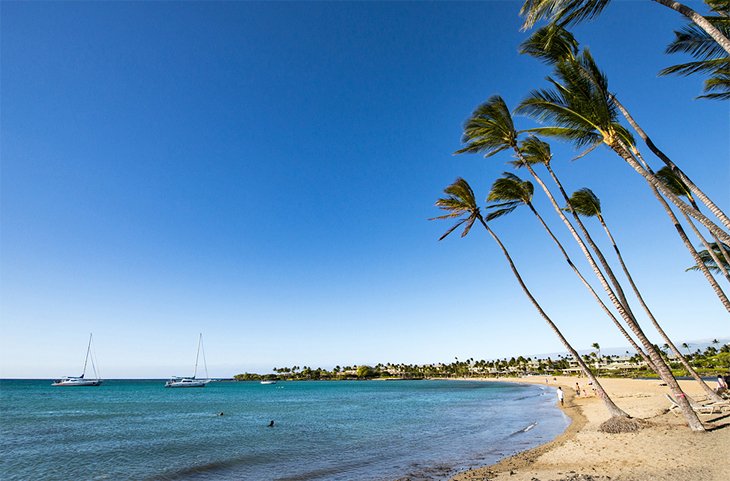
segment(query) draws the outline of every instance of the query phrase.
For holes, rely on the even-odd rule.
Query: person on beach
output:
[[[558,387],[557,390],[557,397],[562,407],[564,404],[564,394],[561,387]]]
[[[720,394],[728,390],[728,385],[726,381],[722,375],[718,375],[717,378],[717,386],[714,391],[718,394]]]
[[[575,388],[576,392],[576,396],[580,396],[581,392],[580,393],[580,388],[579,383],[576,382]]]

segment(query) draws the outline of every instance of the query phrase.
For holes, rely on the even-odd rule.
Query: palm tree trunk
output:
[[[528,206],[541,223],[560,250],[568,264],[583,284],[589,291],[593,297],[627,340],[633,348],[644,360],[651,369],[657,371],[651,360],[643,350],[634,340],[600,298],[596,292],[576,267],[565,250],[560,241],[559,241],[531,203],[527,203]]]
[[[593,384],[599,396],[603,401],[611,416],[615,416],[630,417],[622,410],[612,401],[599,382],[574,348],[570,344],[550,318],[544,311],[529,290],[525,284],[514,264],[512,259],[505,247],[500,240],[483,219],[479,217],[480,222],[500,247],[510,266],[513,273],[524,292],[539,313],[558,337],[566,349],[570,352],[585,374]]]
[[[703,273],[714,291],[727,310],[730,312],[730,302],[722,289],[717,282],[715,278],[703,262],[693,245],[687,236],[679,221],[674,214],[670,207],[654,185],[649,185],[655,196],[663,207],[673,223],[680,237],[695,261],[698,267]],[[637,158],[643,165],[642,169],[647,172],[653,174],[650,168],[639,152],[635,149],[635,154]],[[703,238],[690,219],[685,213],[685,217],[700,239],[704,240]],[[690,202],[697,211],[697,206],[690,196]]]
[[[613,93],[611,96],[615,104],[632,127],[642,139],[653,153],[669,167],[687,186],[690,190],[726,228],[730,229],[730,218],[716,205],[711,200],[702,190],[697,187],[685,173],[667,156],[657,147],[642,128],[638,124],[623,105],[619,101]],[[695,209],[700,210],[694,205]]]
[[[616,296],[582,240],[565,216],[547,187],[536,174],[529,163],[525,162],[520,152],[516,149],[517,155],[546,193],[556,211],[573,235],[592,267],[602,286],[623,319],[641,342],[656,368],[657,374],[667,385],[675,396],[682,412],[690,428],[695,431],[704,431],[702,424],[690,405],[676,380],[671,373],[671,371],[653,345],[648,339],[631,313],[627,303],[623,305]],[[546,166],[556,182],[568,205],[570,205],[568,197],[554,173],[547,163]],[[617,283],[615,277],[611,274],[612,282]],[[604,267],[610,272],[610,268],[606,263]],[[579,217],[576,221],[582,226]],[[584,235],[588,233],[583,226]],[[577,219],[577,214],[571,210]]]
[[[676,217],[668,204],[661,195],[656,188],[652,187],[652,191],[664,208],[674,225],[680,237],[688,250],[694,259],[698,267],[702,272],[725,308],[730,312],[730,302],[712,274],[707,268],[689,239],[686,234],[679,221]]]
[[[661,327],[646,303],[636,285],[625,263],[618,247],[602,215],[598,213],[597,217],[612,244],[622,268],[637,298],[656,330],[662,337],[678,359],[689,373],[700,385],[706,393],[709,398],[715,401],[722,401],[722,398],[713,390],[708,386],[691,366]]]
[[[597,257],[606,274],[614,287],[616,295],[629,316],[635,323],[636,320],[626,298],[623,290],[604,256],[601,251],[595,243],[585,227],[577,213],[571,209],[569,209],[587,242]],[[570,199],[557,176],[548,163],[544,164],[548,172],[555,183],[558,187],[567,205],[570,206]],[[558,204],[553,200],[554,206]],[[577,239],[581,239],[578,235]]]
[[[730,41],[713,25],[704,17],[685,5],[673,0],[652,0],[657,3],[674,10],[680,13],[697,25],[711,37],[730,55]]]
[[[656,188],[682,211],[686,213],[697,220],[712,233],[726,243],[730,243],[730,235],[701,213],[696,211],[668,189],[656,176],[642,168],[640,164],[632,156],[629,149],[620,141],[616,141],[609,145],[611,149],[627,162],[635,171],[644,177],[647,182]]]
[[[715,235],[711,233],[714,240],[717,244],[721,255],[726,262],[729,267],[730,265],[730,252],[724,248],[722,243]],[[729,277],[728,271],[724,264],[720,265],[721,264],[715,254],[711,247],[705,243],[708,252],[714,260],[718,263],[718,267],[723,274],[727,277]],[[695,210],[699,210],[699,208],[691,194],[687,196],[690,203]]]
[[[684,217],[692,230],[699,239],[711,257],[716,263],[721,273],[725,276],[726,280],[730,281],[730,275],[724,265],[721,261],[708,242],[694,224],[691,218],[683,213]]]

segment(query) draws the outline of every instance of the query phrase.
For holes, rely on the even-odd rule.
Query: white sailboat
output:
[[[180,388],[201,387],[205,387],[211,380],[208,375],[207,364],[205,357],[205,354],[202,342],[202,332],[199,336],[198,350],[197,351],[193,377],[173,377],[165,383],[165,388]],[[197,375],[198,363],[201,351],[202,349],[206,378],[204,379],[197,379]]]
[[[92,340],[93,334],[90,334],[90,336],[82,375],[77,377],[69,376],[56,380],[52,384],[52,386],[67,386],[71,387],[76,386],[80,387],[83,386],[98,386],[103,383],[98,374],[95,361],[94,360],[95,356],[91,352]],[[91,359],[91,363],[95,378],[93,379],[86,379],[85,377],[87,366],[89,359]]]

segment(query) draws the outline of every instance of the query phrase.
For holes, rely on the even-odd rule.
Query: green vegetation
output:
[[[381,363],[371,367],[367,365],[336,367],[329,371],[322,368],[295,367],[273,368],[274,374],[237,374],[234,378],[239,381],[282,380],[352,380],[375,379],[430,379],[504,377],[519,377],[529,375],[539,375],[552,376],[577,374],[580,370],[572,358],[560,356],[556,359],[548,358],[542,359],[520,356],[494,360],[476,360],[472,358],[462,361],[457,360],[448,364],[428,364],[424,365]],[[629,377],[633,378],[656,377],[655,373],[647,367],[641,356],[637,354],[630,356],[598,356],[594,352],[581,358],[593,367],[592,372],[601,377]],[[695,370],[705,376],[713,376],[719,373],[730,373],[730,345],[727,344],[718,349],[713,346],[686,356]],[[665,355],[675,376],[688,376],[680,363]]]

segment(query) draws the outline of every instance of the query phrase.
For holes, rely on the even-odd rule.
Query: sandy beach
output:
[[[730,412],[699,415],[709,432],[695,434],[687,427],[681,416],[668,411],[670,404],[665,395],[670,391],[657,380],[600,379],[601,383],[617,405],[633,417],[645,420],[651,425],[635,433],[609,434],[598,431],[600,424],[609,418],[602,402],[588,390],[588,396],[575,397],[576,380],[583,387],[588,387],[586,378],[564,377],[547,379],[551,386],[561,386],[566,393],[564,411],[573,419],[570,427],[560,436],[550,443],[505,459],[497,464],[458,474],[451,481],[493,481],[498,480],[523,481],[608,481],[641,481],[645,480],[670,481],[730,481],[730,465],[727,461],[730,453]],[[694,381],[679,381],[686,393],[696,399],[704,399],[703,393]],[[515,379],[498,379],[504,382],[539,383],[545,384],[545,376]]]

